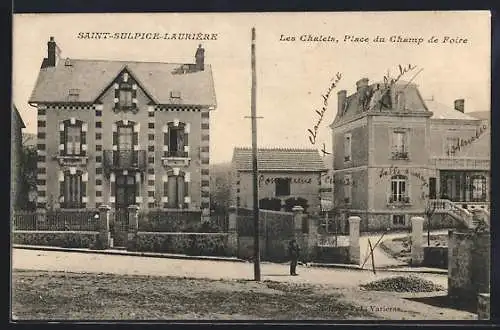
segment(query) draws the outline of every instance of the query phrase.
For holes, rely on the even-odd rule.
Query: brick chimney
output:
[[[51,36],[50,39],[47,44],[47,67],[54,67],[56,64],[56,43],[53,36]]]
[[[464,103],[465,102],[464,99],[458,99],[454,101],[454,109],[463,113],[464,113],[465,108]]]
[[[362,89],[366,89],[368,87],[369,79],[367,78],[362,78],[356,82],[357,91],[360,91]]]
[[[345,90],[341,90],[337,92],[338,98],[338,103],[337,114],[342,115],[343,113],[344,105],[346,101],[347,91]]]
[[[205,51],[201,44],[199,44],[195,55],[196,63],[195,65],[197,70],[202,71],[204,70],[204,53]]]

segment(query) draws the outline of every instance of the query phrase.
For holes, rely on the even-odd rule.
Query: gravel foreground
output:
[[[28,271],[13,271],[13,314],[19,321],[32,319],[45,320],[53,319],[62,320],[152,320],[185,319],[228,320],[242,319],[253,320],[257,319],[280,320],[332,319],[378,319],[375,315],[364,309],[342,300],[342,294],[322,293],[319,287],[309,285],[264,281],[260,283],[244,280],[211,280],[165,277],[98,274],[86,274]]]
[[[359,288],[338,288],[331,285],[267,281],[257,282],[246,280],[217,280],[162,276],[126,275],[91,273],[52,272],[28,270],[14,270],[12,276],[12,316],[14,321],[31,320],[221,320],[401,320],[472,320],[477,318],[475,314],[445,307],[440,307],[413,301],[407,298],[417,297],[413,293],[367,291]]]

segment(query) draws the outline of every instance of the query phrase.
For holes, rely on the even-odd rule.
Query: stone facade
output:
[[[404,83],[387,84],[387,98],[379,108],[376,101],[371,108],[363,97],[382,84],[368,84],[368,79],[362,79],[357,84],[357,91],[348,97],[345,90],[338,93],[338,112],[332,126],[334,205],[362,218],[361,230],[385,230],[389,228],[409,228],[411,215],[422,216],[429,199],[448,199],[455,203],[468,202],[478,202],[486,205],[489,199],[489,140],[489,123],[463,113],[463,108],[449,110],[422,99],[416,85]]]
[[[292,205],[289,200],[304,199],[306,212],[316,213],[321,211],[321,198],[330,199],[333,177],[327,170],[325,163],[316,149],[263,148],[258,148],[258,183],[259,201],[263,199],[273,199],[278,200],[277,206],[273,210],[291,212]],[[253,208],[253,185],[252,152],[251,148],[234,148],[231,173],[231,203],[237,207],[248,208]]]
[[[260,172],[258,181],[259,183],[259,199],[266,198],[279,198],[282,202],[282,206],[288,198],[303,198],[307,200],[309,207],[307,211],[314,212],[320,211],[320,195],[319,190],[321,185],[320,183],[322,179],[321,173],[311,172],[292,173],[290,172]],[[253,180],[253,176],[251,172],[239,172],[239,177],[236,181],[237,183],[233,187],[235,197],[239,197],[239,207],[248,208],[253,208],[253,195],[252,190]],[[278,178],[291,178],[290,189],[290,194],[285,196],[276,196],[275,180]]]
[[[450,231],[448,242],[448,295],[454,299],[477,299],[478,293],[490,293],[490,269],[491,265],[490,254],[490,232],[482,232],[476,233],[472,231],[464,232]]]

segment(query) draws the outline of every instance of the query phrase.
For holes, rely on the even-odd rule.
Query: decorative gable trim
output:
[[[119,87],[118,81],[120,81],[125,73],[127,74],[127,81],[131,80],[133,82],[131,85],[131,89],[136,92],[139,87],[146,95],[149,99],[150,103],[159,104],[160,102],[148,92],[144,85],[140,82],[127,65],[124,65],[119,71],[113,80],[98,94],[93,103],[97,103],[108,90],[112,88],[115,90],[115,98],[117,98],[116,91]]]

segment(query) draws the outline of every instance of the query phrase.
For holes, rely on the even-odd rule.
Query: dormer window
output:
[[[171,91],[170,96],[172,98],[176,99],[180,99],[181,97],[181,93],[178,91]]]
[[[119,90],[119,103],[118,103],[120,108],[129,108],[133,106],[132,99],[132,91],[133,90],[124,88]]]
[[[121,75],[121,79],[114,85],[115,91],[115,100],[114,98],[115,108],[114,106],[115,111],[123,110],[124,111],[131,110],[136,113],[137,109],[137,101],[136,97],[137,85],[129,75],[129,74],[125,72]]]
[[[78,89],[69,89],[68,96],[68,101],[70,102],[74,102],[78,101],[80,93],[80,90]]]

